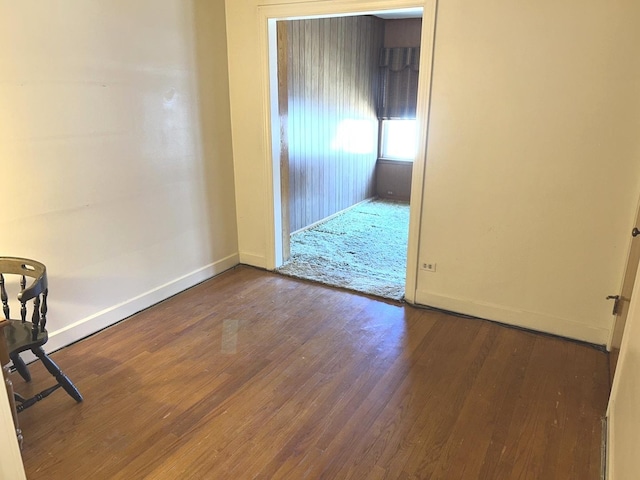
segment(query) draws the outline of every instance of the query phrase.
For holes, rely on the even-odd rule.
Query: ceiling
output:
[[[372,15],[385,19],[394,19],[417,18],[422,18],[423,8],[411,8],[413,9],[392,10],[376,12],[373,12]]]

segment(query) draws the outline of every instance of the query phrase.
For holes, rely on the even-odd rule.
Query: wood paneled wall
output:
[[[410,18],[408,19],[396,19],[384,21],[384,47],[388,48],[403,47],[420,47],[421,41],[422,18]]]
[[[409,202],[410,198],[413,162],[399,161],[379,159],[377,163],[376,176],[376,193],[377,197]]]
[[[290,233],[298,230],[375,195],[375,168],[378,147],[377,138],[378,131],[376,114],[378,54],[383,41],[384,23],[373,16],[287,21],[287,82],[288,100],[286,122],[289,164],[288,172]]]

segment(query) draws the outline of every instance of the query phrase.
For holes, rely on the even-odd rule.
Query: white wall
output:
[[[406,293],[417,302],[601,344],[607,343],[612,322],[611,303],[605,297],[619,292],[635,207],[640,195],[640,157],[635,139],[640,126],[640,61],[635,53],[640,33],[637,28],[640,5],[631,0],[613,2],[570,0],[533,2],[525,5],[503,0],[486,3],[463,0],[446,0],[438,3],[425,179],[419,234],[418,259],[437,263],[436,273],[419,271],[415,290]],[[268,47],[257,20],[263,8],[284,8],[292,2],[227,0],[227,20],[240,257],[243,262],[269,267],[269,184],[265,162],[267,148],[262,109],[267,97],[261,77],[261,55]],[[304,12],[326,9],[326,2],[308,1],[295,7]],[[377,4],[371,1],[351,3],[362,9]]]
[[[0,0],[0,166],[3,204],[0,220],[0,254],[35,258],[48,265],[50,289],[49,350],[57,348],[116,321],[236,264],[238,260],[230,131],[224,1],[140,0],[133,2]]]
[[[640,370],[640,273],[636,279],[625,330],[607,414],[609,421],[607,468],[608,478],[612,480],[631,480],[637,478],[640,467],[640,459],[637,454],[640,443],[640,378],[638,374]]]
[[[419,272],[416,298],[418,302],[605,345],[612,323],[611,304],[605,297],[619,292],[640,189],[640,154],[637,137],[640,127],[640,62],[636,48],[640,41],[640,4],[633,0],[613,2],[571,0],[518,3],[502,0],[487,3],[464,0],[448,0],[439,2],[434,59],[429,139],[419,258],[437,264],[437,273]]]

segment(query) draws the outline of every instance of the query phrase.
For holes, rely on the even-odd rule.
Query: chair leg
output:
[[[14,353],[9,356],[16,370],[25,381],[26,382],[31,382],[31,376],[27,366],[21,358],[18,353]]]
[[[28,408],[32,406],[36,403],[42,400],[48,396],[56,390],[62,386],[58,383],[53,386],[45,390],[30,398],[23,397],[17,393],[14,393],[14,397],[16,405],[16,411],[19,413]]]
[[[32,349],[32,351],[41,361],[50,374],[54,376],[58,382],[62,387],[72,398],[78,402],[82,402],[83,398],[79,391],[66,375],[62,372],[55,362],[49,358],[41,347]]]

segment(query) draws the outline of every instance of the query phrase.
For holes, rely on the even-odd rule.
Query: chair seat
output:
[[[32,331],[33,325],[31,322],[18,320],[9,319],[10,324],[5,327],[5,334],[8,350],[10,354],[23,352],[24,351],[39,347],[46,343],[48,339],[48,334],[46,330],[40,330],[35,341],[32,338]]]

